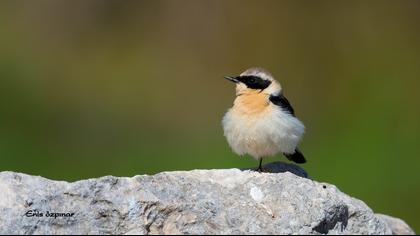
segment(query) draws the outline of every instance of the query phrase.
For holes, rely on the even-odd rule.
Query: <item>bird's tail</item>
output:
[[[284,153],[284,154],[289,160],[294,162],[300,164],[306,163],[306,160],[301,152],[300,152],[297,148],[293,154],[288,154]]]

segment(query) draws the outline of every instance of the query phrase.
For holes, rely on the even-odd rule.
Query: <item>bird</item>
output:
[[[263,158],[269,157],[281,153],[289,160],[299,164],[307,163],[303,153],[297,147],[301,140],[305,132],[305,125],[296,117],[295,112],[287,98],[284,95],[281,84],[271,75],[273,74],[262,68],[254,67],[246,70],[238,76],[225,76],[224,78],[236,84],[236,97],[232,106],[225,114],[222,121],[224,135],[233,152],[241,156],[247,154],[259,161],[259,165],[256,171],[263,172],[262,165]]]

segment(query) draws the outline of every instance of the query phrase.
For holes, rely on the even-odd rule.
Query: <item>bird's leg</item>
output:
[[[259,172],[263,172],[262,165],[262,158],[260,158],[259,166],[257,170]]]

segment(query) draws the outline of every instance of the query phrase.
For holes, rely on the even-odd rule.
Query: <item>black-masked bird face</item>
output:
[[[225,77],[225,79],[229,80],[236,83],[236,95],[248,94],[261,93],[269,95],[270,94],[277,94],[281,92],[281,87],[279,83],[275,80],[269,72],[261,68],[250,68],[238,76],[230,77]]]
[[[271,83],[271,81],[269,80],[264,79],[260,77],[252,75],[246,75],[244,76],[228,77],[224,77],[227,79],[233,82],[238,83],[243,83],[249,89],[259,90],[263,90],[267,88]]]

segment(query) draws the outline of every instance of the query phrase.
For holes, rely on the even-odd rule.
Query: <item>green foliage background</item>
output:
[[[233,104],[234,86],[222,79],[226,75],[236,75],[252,65],[269,69],[283,85],[285,92],[307,129],[301,148],[309,161],[304,167],[314,179],[335,184],[343,191],[364,201],[376,211],[402,218],[416,229],[420,230],[418,197],[420,193],[419,153],[420,113],[419,95],[420,77],[420,1],[134,1],[0,1],[0,170],[12,170],[56,179],[72,181],[105,175],[129,176],[175,170],[246,167],[258,165],[250,158],[240,158],[233,154],[224,139],[221,126],[222,115]],[[280,156],[265,161],[285,160]]]

